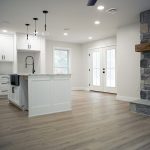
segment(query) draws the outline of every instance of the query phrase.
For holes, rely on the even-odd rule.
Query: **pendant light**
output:
[[[34,33],[36,37],[37,32],[36,21],[39,19],[37,18],[33,18],[33,19],[35,22],[35,33]]]
[[[25,24],[27,28],[27,41],[28,39],[28,28],[30,24]]]
[[[43,10],[43,14],[45,15],[45,23],[44,28],[46,32],[47,29],[46,20],[46,16],[48,13],[48,11],[47,10]]]

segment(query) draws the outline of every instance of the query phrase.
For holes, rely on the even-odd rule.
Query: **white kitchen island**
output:
[[[20,105],[24,106],[23,105],[24,101],[27,101],[28,116],[30,117],[35,116],[41,115],[54,113],[59,112],[69,111],[72,109],[71,96],[71,87],[70,83],[71,75],[69,74],[63,75],[65,74],[40,74],[38,75],[20,75],[20,79],[19,92],[16,92],[20,94],[21,95],[16,97],[20,100]],[[9,100],[12,101],[11,96],[9,96]]]

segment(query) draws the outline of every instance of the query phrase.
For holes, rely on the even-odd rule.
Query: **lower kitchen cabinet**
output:
[[[0,75],[0,96],[7,96],[9,91],[10,82],[10,78],[9,75]]]

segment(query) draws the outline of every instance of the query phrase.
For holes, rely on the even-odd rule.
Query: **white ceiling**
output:
[[[0,29],[6,28],[9,30],[19,32],[26,32],[26,28],[24,24],[27,23],[31,23],[30,32],[32,33],[34,29],[34,23],[32,19],[34,17],[38,17],[39,19],[37,27],[40,34],[44,29],[44,16],[42,11],[46,9],[50,12],[47,17],[47,27],[50,34],[49,39],[69,42],[80,43],[88,42],[88,36],[92,36],[94,40],[100,39],[115,35],[118,27],[126,25],[133,23],[138,22],[139,18],[139,13],[145,10],[150,9],[150,0],[99,0],[94,7],[87,7],[86,5],[88,0],[0,0]],[[106,13],[105,11],[110,8],[117,8],[118,12],[116,14],[112,15]],[[99,4],[103,4],[105,7],[105,9],[102,13],[96,9]],[[63,36],[64,28],[71,28],[68,32],[70,34],[66,37]],[[98,26],[94,25],[94,20],[100,20],[101,24]]]

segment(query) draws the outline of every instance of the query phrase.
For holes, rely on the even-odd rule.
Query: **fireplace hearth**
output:
[[[141,99],[130,103],[130,107],[132,111],[143,114],[148,115],[150,115],[150,10],[149,10],[142,12],[140,15],[140,35],[141,43],[135,46],[135,51],[137,52],[141,52],[140,68],[141,76],[140,93],[140,97]]]

